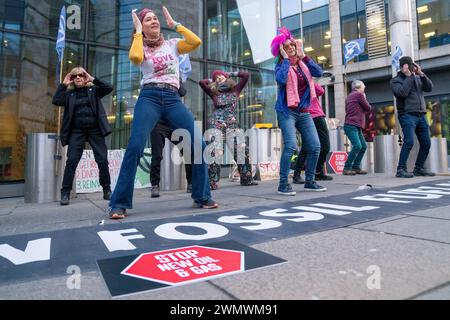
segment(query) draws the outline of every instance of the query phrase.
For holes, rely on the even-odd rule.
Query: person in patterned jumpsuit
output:
[[[226,138],[227,130],[239,129],[237,118],[237,105],[239,98],[241,92],[249,80],[249,72],[233,72],[229,73],[219,70],[212,71],[211,79],[203,79],[198,83],[208,96],[212,99],[215,109],[209,123],[209,128],[213,128],[221,130],[224,141]],[[235,140],[233,145],[227,147],[234,151],[234,158],[238,165],[238,169],[240,176],[240,184],[244,186],[251,186],[259,184],[254,182],[249,157],[249,149],[245,141],[238,144]],[[214,162],[210,164],[208,170],[211,188],[213,190],[217,189],[220,178],[220,164]],[[245,147],[245,163],[239,163],[237,153]],[[214,150],[218,150],[223,150],[223,141],[215,141],[213,137],[211,143],[214,143]],[[241,80],[236,84],[230,77],[237,77]],[[215,156],[215,152],[213,151],[211,156]]]

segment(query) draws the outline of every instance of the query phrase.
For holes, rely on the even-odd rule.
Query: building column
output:
[[[343,124],[345,117],[345,102],[346,94],[343,74],[344,70],[342,52],[342,43],[341,28],[340,13],[339,0],[329,0],[329,18],[331,37],[331,46],[332,52],[331,52],[333,68],[332,72],[335,76],[334,86],[336,118],[340,119],[340,124]]]
[[[391,53],[394,53],[397,45],[401,48],[404,56],[410,56],[414,60],[415,53],[418,49],[414,47],[414,37],[412,19],[412,0],[389,0],[389,22],[391,45]],[[414,2],[414,11],[415,9],[415,0]]]

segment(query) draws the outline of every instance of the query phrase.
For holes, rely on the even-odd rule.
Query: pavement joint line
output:
[[[209,280],[205,281],[217,289],[221,292],[230,297],[231,299],[236,300],[240,300],[239,298],[235,296],[231,293],[222,287],[216,284],[211,280]]]
[[[91,204],[99,209],[104,213],[106,212],[105,208],[100,206],[101,205],[97,205],[92,199],[87,199]]]
[[[450,218],[434,217],[418,215],[408,214],[403,214],[409,217],[416,217],[429,219],[442,220],[446,221],[450,221]]]
[[[347,226],[348,229],[371,232],[378,233],[395,236],[412,239],[417,240],[425,241],[442,244],[449,245],[450,245],[450,242],[447,242],[430,239],[417,237],[400,234],[376,230],[363,228],[358,228],[351,226]]]
[[[406,300],[413,300],[416,298],[426,294],[431,293],[438,290],[442,288],[450,285],[450,281],[444,283],[431,288],[416,294],[410,297],[405,299]]]
[[[370,226],[379,225],[386,223],[403,219],[407,217],[407,215],[400,214],[398,215],[392,216],[393,219],[392,219],[385,221],[372,220],[372,221],[360,223],[362,224],[366,224],[371,222],[375,222],[374,223],[367,226],[358,227],[361,229],[363,229]],[[353,227],[356,229],[358,229],[359,228],[357,227]],[[385,219],[388,219],[392,217],[389,217]],[[400,216],[399,217],[395,218],[396,216]]]
[[[5,214],[1,214],[0,217],[0,218],[3,217],[7,217],[12,215],[15,210],[19,207],[19,205],[15,205],[14,208],[12,208],[9,212]]]

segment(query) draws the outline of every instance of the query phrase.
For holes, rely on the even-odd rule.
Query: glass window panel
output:
[[[253,67],[271,59],[270,50],[267,50],[267,45],[275,34],[276,26],[275,1],[263,1],[254,0],[251,3],[237,0],[207,1],[207,33],[208,53],[207,57],[212,60],[233,63]],[[258,30],[254,27],[264,23]],[[266,30],[262,31],[263,26]],[[269,27],[273,24],[273,28]]]
[[[317,8],[329,4],[329,0],[302,0],[302,8],[303,12]]]
[[[241,93],[239,102],[236,109],[239,125],[241,129],[246,130],[252,127],[257,123],[272,123],[275,127],[276,123],[276,113],[274,108],[276,100],[276,93],[277,89],[274,74],[273,72],[264,70],[254,71],[255,70],[235,69],[225,68],[221,65],[210,64],[208,68],[209,76],[215,69],[223,70],[227,72],[238,71],[245,71],[250,73],[250,77],[249,81],[244,89]],[[210,122],[214,111],[214,107],[211,99],[207,96],[207,106],[206,111],[208,126],[209,129],[211,126]]]
[[[294,0],[296,1],[288,0],[282,0],[280,1],[281,9],[281,18],[283,18],[291,16],[300,12],[300,1]]]
[[[107,144],[111,149],[125,148],[127,144],[129,136],[134,112],[134,108],[139,94],[140,82],[140,70],[128,60],[128,50],[123,50],[90,46],[89,49],[89,61],[88,72],[95,76],[112,84],[114,89],[112,93],[104,97],[102,101],[110,123],[113,128],[113,134],[107,137]]]
[[[341,33],[343,46],[342,49],[344,52],[344,46],[348,41],[360,38],[367,38],[367,33],[365,12],[365,8],[364,3],[359,0],[342,0],[340,3],[341,25]],[[347,63],[351,63],[366,60],[368,59],[367,45],[366,44],[364,53],[361,54]]]
[[[418,23],[419,45],[420,48],[429,48],[443,45],[450,44],[450,2],[447,0],[436,0],[432,1],[428,0],[417,0],[417,17]]]
[[[73,39],[78,40],[83,39],[84,31],[84,0],[22,0],[7,0],[5,1],[0,1],[0,13],[2,13],[2,24],[4,28],[8,29],[26,31],[51,36],[56,38],[58,32],[59,22],[59,18],[62,6],[65,6],[67,11],[66,39]]]
[[[329,68],[332,66],[331,53],[331,35],[329,23],[329,7],[327,5],[322,7],[305,12],[302,14],[304,21],[303,27],[304,47],[305,53],[313,59],[324,68]],[[299,16],[297,15],[282,20],[282,25],[287,27],[293,34],[295,38],[300,38],[300,31]]]
[[[57,122],[58,108],[52,105],[51,101],[59,81],[59,74],[56,74],[57,58],[54,48],[54,41],[21,35],[6,33],[0,33],[1,41],[0,54],[0,156],[3,170],[0,174],[0,182],[21,180],[25,179],[26,135],[35,132],[57,132]],[[82,53],[82,46],[68,42],[66,46],[65,55],[72,57],[63,64],[63,76],[73,67],[80,64]]]
[[[160,2],[156,5],[154,1],[118,0],[91,0],[89,5],[90,10],[89,19],[89,39],[93,41],[129,48],[133,29],[133,25],[131,13],[131,9],[140,9],[148,7],[154,10],[160,21],[162,31],[166,39],[175,37],[182,38],[181,35],[168,28],[162,11]],[[166,5],[174,20],[181,23],[196,34],[202,39],[202,15],[203,17],[202,1],[194,0],[187,0],[182,2],[174,2],[174,5],[166,4]],[[202,47],[191,53],[192,57],[202,57]]]

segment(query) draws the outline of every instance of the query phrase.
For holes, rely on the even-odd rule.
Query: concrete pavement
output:
[[[252,245],[256,249],[287,260],[287,263],[257,270],[192,284],[132,295],[121,299],[162,299],[177,300],[194,299],[199,300],[222,299],[432,299],[450,299],[450,206],[446,205],[424,210],[405,212],[383,219],[271,241]],[[100,223],[117,224],[123,223],[109,220],[106,214],[107,202],[103,200],[100,193],[76,196],[69,206],[63,207],[58,203],[40,204],[23,204],[23,198],[0,199],[0,237],[94,226]],[[213,192],[214,199],[219,202],[220,208],[214,212],[241,211],[263,204],[268,205],[351,193],[364,184],[370,184],[376,188],[391,188],[421,182],[427,185],[439,180],[450,180],[450,176],[438,176],[431,178],[400,179],[377,174],[365,176],[336,176],[334,181],[321,183],[329,189],[326,193],[303,192],[302,185],[293,185],[298,192],[294,198],[276,194],[277,181],[265,181],[254,187],[242,187],[223,178],[220,189]],[[81,288],[72,290],[67,288],[68,276],[58,276],[0,284],[0,299],[111,299],[99,270],[85,272],[81,271]],[[161,198],[151,199],[148,189],[136,190],[134,208],[124,222],[135,222],[197,215],[212,212],[193,210],[191,196],[182,191],[162,192]]]

